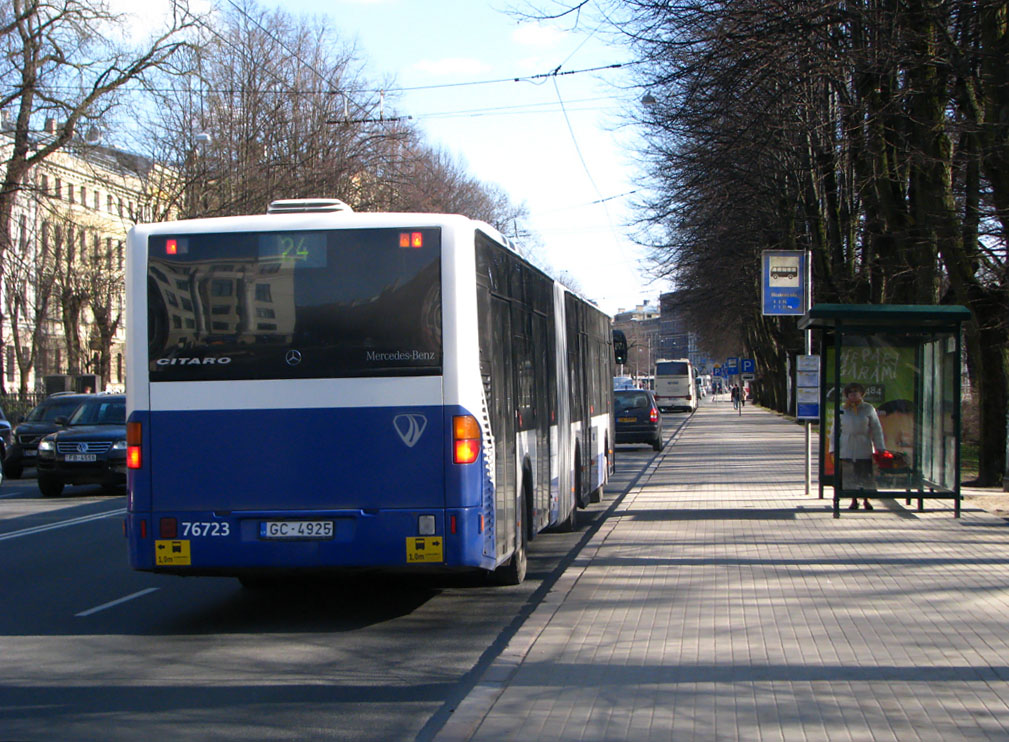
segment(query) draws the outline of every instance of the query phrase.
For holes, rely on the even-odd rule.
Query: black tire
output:
[[[589,504],[589,499],[586,493],[583,493],[582,482],[582,466],[580,453],[580,449],[576,448],[574,479],[574,489],[576,506],[581,509],[587,508]]]
[[[663,450],[663,442],[661,434],[652,442],[653,449],[657,452]]]
[[[504,586],[513,586],[521,584],[524,580],[527,570],[527,529],[532,525],[527,522],[527,495],[525,491],[525,484],[523,483],[522,495],[518,507],[523,519],[518,528],[518,542],[511,558],[503,565],[494,570],[492,577],[493,583]]]
[[[557,524],[556,530],[559,532],[575,532],[578,528],[578,509],[577,504],[572,503],[572,507],[568,516],[562,521]]]
[[[38,479],[38,487],[41,493],[45,497],[58,497],[62,492],[64,488],[64,482],[54,477],[43,474],[39,474]]]

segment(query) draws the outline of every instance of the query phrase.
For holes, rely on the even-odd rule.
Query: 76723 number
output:
[[[218,536],[223,537],[230,535],[230,524],[226,522],[182,522],[182,537],[214,537]]]

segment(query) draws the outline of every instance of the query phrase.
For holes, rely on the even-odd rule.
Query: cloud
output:
[[[431,77],[464,77],[468,78],[489,72],[491,68],[488,64],[473,58],[452,57],[434,60],[422,60],[411,65],[411,70],[418,72]]]
[[[563,42],[567,33],[552,27],[535,24],[527,23],[519,26],[512,32],[512,38],[514,42],[521,46],[538,48],[543,49],[556,47]]]

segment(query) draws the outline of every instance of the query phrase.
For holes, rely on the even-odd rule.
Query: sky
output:
[[[296,15],[327,15],[343,39],[356,44],[368,78],[374,82],[394,80],[387,97],[399,115],[408,115],[429,141],[462,159],[472,177],[503,187],[513,201],[527,205],[531,226],[543,242],[537,257],[555,273],[568,272],[581,292],[610,314],[657,299],[666,286],[651,281],[641,269],[642,253],[629,238],[630,201],[635,190],[634,134],[621,117],[635,99],[635,92],[621,89],[629,81],[625,68],[586,73],[579,70],[630,62],[629,51],[584,27],[572,30],[572,21],[525,22],[505,12],[522,0],[261,0]],[[513,79],[545,74],[533,81]]]

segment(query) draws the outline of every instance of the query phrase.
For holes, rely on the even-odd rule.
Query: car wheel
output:
[[[64,483],[57,478],[48,475],[40,474],[38,478],[38,487],[41,493],[45,497],[56,497],[60,495],[64,488]]]
[[[656,451],[661,451],[663,448],[663,440],[660,434],[653,442],[653,449]]]

